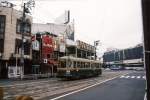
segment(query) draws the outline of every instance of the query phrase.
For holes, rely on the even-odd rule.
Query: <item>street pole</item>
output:
[[[97,47],[99,44],[99,40],[95,40],[97,41],[94,41],[94,50],[95,48],[94,55],[94,60],[98,59],[97,58],[96,55],[97,57],[96,53]]]
[[[144,64],[146,71],[146,89],[147,97],[146,95],[147,99],[145,100],[150,100],[150,12],[149,14],[150,10],[150,0],[142,0],[142,13],[143,17],[142,15],[143,19],[143,28],[144,32],[143,30],[144,44]]]
[[[31,0],[26,3],[24,3],[23,8],[23,14],[21,20],[21,29],[20,29],[22,36],[21,50],[20,64],[21,62],[21,81],[23,79],[24,73],[24,35],[26,31],[25,29],[26,27],[26,13],[30,13],[29,10],[30,9],[32,8],[30,7],[34,7],[35,3],[33,0]]]
[[[94,60],[96,60],[96,41],[94,41]]]
[[[25,26],[25,6],[26,4],[24,2],[23,10],[23,14],[21,22],[21,29],[22,37],[21,50],[21,81],[23,79],[24,73],[24,40]]]

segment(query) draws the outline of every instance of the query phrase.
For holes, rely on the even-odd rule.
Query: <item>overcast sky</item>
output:
[[[47,23],[54,22],[55,18],[56,18],[62,14],[66,10],[70,10],[71,15],[71,19],[75,19],[75,39],[79,39],[89,43],[92,44],[94,40],[100,40],[101,42],[101,46],[99,46],[99,52],[103,52],[108,48],[112,47],[121,49],[131,47],[136,45],[137,44],[142,42],[142,27],[141,6],[141,0],[36,0],[36,4],[34,9],[33,10],[33,21],[36,22],[43,23]]]

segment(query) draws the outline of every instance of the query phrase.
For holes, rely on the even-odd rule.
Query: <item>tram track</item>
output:
[[[53,81],[49,81],[45,82],[47,81],[36,82],[36,83],[35,85],[32,81],[32,83],[28,83],[23,85],[19,84],[20,85],[16,84],[18,85],[8,86],[4,87],[5,91],[6,91],[5,94],[5,100],[12,100],[12,98],[18,95],[29,95],[35,98],[35,100],[39,100],[48,96],[50,96],[58,94],[65,92],[72,91],[78,89],[83,88],[90,85],[95,84],[97,82],[114,77],[121,75],[124,73],[128,73],[126,72],[111,72],[109,73],[105,73],[101,76],[100,77],[96,77],[85,79],[69,81],[63,81],[59,80]]]

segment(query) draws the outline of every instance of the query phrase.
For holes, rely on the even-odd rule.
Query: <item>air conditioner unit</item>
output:
[[[47,59],[44,59],[44,63],[47,63]]]

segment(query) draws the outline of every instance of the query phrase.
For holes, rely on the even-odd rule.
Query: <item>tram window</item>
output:
[[[71,61],[68,63],[70,64],[69,67],[73,67],[73,62]]]
[[[83,63],[84,62],[81,62],[81,66],[79,67],[84,68]]]
[[[97,63],[96,66],[96,68],[99,68],[99,63]]]
[[[91,67],[93,68],[93,63],[91,63]]]
[[[87,63],[87,68],[90,68],[90,63]]]
[[[99,68],[101,68],[102,64],[99,64]]]
[[[97,63],[95,63],[95,68],[97,68]]]
[[[94,63],[94,68],[96,68],[96,63]]]
[[[72,67],[72,61],[67,61],[67,67]]]
[[[92,68],[95,68],[95,63],[92,63]]]
[[[74,61],[74,63],[73,67],[76,68],[77,64],[76,66],[76,61]]]
[[[88,68],[88,63],[85,63],[85,68]]]
[[[80,62],[77,62],[77,67],[81,68],[80,67]]]
[[[82,64],[83,68],[86,68],[85,63],[84,61]]]
[[[80,68],[83,68],[82,63],[81,61],[80,64]]]
[[[64,68],[66,67],[66,62],[65,61],[61,61],[61,67]]]

